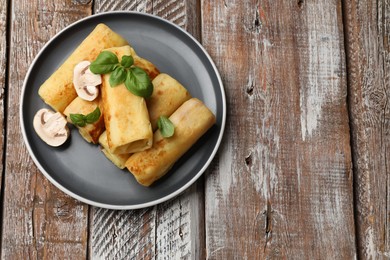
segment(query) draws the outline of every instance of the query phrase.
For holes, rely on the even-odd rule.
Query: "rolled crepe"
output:
[[[186,101],[190,99],[191,97],[190,93],[176,80],[170,76],[166,74],[162,73],[157,76],[152,82],[154,87],[153,93],[150,98],[146,100],[147,105],[149,113],[150,120],[152,127],[153,131],[157,129],[157,121],[160,116],[164,116],[168,117],[179,107]]]
[[[118,154],[132,153],[150,148],[152,143],[153,134],[149,118],[147,107],[144,98],[134,95],[125,87],[124,83],[114,87],[111,87],[109,81],[110,74],[103,74],[103,79],[101,91],[103,102],[104,119],[107,133],[107,139],[110,150],[111,153]],[[106,50],[112,52],[118,56],[119,60],[121,60],[122,56],[131,54],[131,46],[124,46],[107,49]]]
[[[169,138],[163,138],[159,130],[155,132],[153,140],[153,148],[133,154],[126,162],[126,167],[134,176],[139,183],[145,186],[149,186],[155,181],[165,175],[178,159],[216,122],[214,114],[198,99],[192,98],[179,107],[169,118],[176,128],[173,136]]]
[[[99,139],[99,143],[102,147],[102,151],[106,157],[114,163],[118,168],[123,169],[125,168],[125,164],[130,155],[131,154],[115,154],[111,153],[109,148],[107,138],[107,134],[105,130],[100,136]]]
[[[151,80],[153,80],[156,76],[160,74],[160,72],[154,64],[147,60],[138,56],[136,52],[135,52],[133,48],[130,48],[130,53],[134,60],[134,66],[140,67],[142,69],[148,74]]]
[[[105,127],[104,122],[103,115],[103,110],[100,96],[93,101],[87,101],[77,97],[67,106],[63,113],[67,117],[67,121],[71,123],[70,114],[81,114],[86,115],[92,112],[99,106],[100,112],[101,110],[101,115],[99,119],[95,122],[91,124],[87,124],[83,127],[75,126],[78,128],[81,135],[86,141],[91,142],[95,144],[98,143],[99,137],[103,132]]]
[[[75,99],[77,95],[73,85],[73,70],[76,64],[85,60],[91,61],[95,60],[98,55],[102,50],[107,48],[128,45],[127,41],[104,24],[99,24],[83,41],[66,60],[41,86],[38,92],[42,99],[55,110],[61,112]]]

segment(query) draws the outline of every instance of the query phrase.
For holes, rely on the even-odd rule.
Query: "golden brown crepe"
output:
[[[91,124],[87,124],[83,127],[77,126],[81,135],[86,141],[91,142],[95,144],[98,143],[99,137],[103,132],[105,127],[103,116],[103,110],[100,96],[92,101],[87,101],[77,97],[67,106],[63,113],[67,117],[67,121],[71,123],[70,114],[81,114],[86,115],[92,112],[99,106],[100,112],[101,110],[101,115],[99,119],[95,122]]]
[[[192,98],[181,105],[169,118],[176,128],[173,136],[169,138],[163,138],[159,130],[155,132],[153,140],[153,148],[133,154],[126,162],[126,167],[135,177],[138,182],[145,186],[149,186],[155,181],[165,175],[173,165],[199,138],[215,123],[216,119],[213,113],[198,99]]]
[[[154,64],[147,60],[138,56],[132,47],[130,50],[130,55],[133,57],[134,61],[134,66],[140,67],[142,69],[148,74],[151,80],[153,80],[160,72]]]
[[[111,153],[118,154],[132,153],[150,148],[152,143],[153,134],[149,118],[147,107],[144,98],[134,95],[125,87],[124,83],[114,87],[111,87],[109,81],[110,74],[103,74],[103,79],[101,91],[103,102],[104,119],[107,133],[107,138],[109,147]],[[113,47],[115,48],[105,49],[112,52],[118,56],[119,60],[121,60],[122,56],[131,54],[131,46],[124,46],[122,47]]]
[[[77,95],[73,85],[73,70],[76,64],[85,60],[91,61],[95,60],[99,53],[104,49],[112,47],[128,45],[127,41],[104,24],[99,24],[83,41],[66,60],[41,86],[38,92],[42,99],[55,110],[61,112],[75,99]]]
[[[164,116],[168,117],[179,107],[186,101],[190,99],[191,97],[190,93],[176,80],[170,76],[165,73],[160,74],[152,81],[154,88],[152,96],[146,100],[153,131],[157,129],[157,121],[160,116]]]
[[[125,164],[127,160],[130,156],[132,154],[115,154],[111,153],[109,148],[107,139],[107,135],[106,131],[102,133],[99,138],[99,143],[102,147],[102,151],[108,159],[112,161],[118,168],[123,169],[125,168]]]

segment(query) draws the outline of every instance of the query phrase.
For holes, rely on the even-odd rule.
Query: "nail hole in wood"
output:
[[[260,18],[256,17],[255,21],[255,25],[257,28],[260,24],[259,19]]]
[[[255,18],[254,24],[253,31],[257,33],[260,33],[261,27],[262,29],[262,24],[260,18],[259,11],[260,10],[256,9]]]
[[[251,96],[253,95],[254,87],[253,81],[251,84],[247,86],[246,93]]]
[[[245,162],[247,166],[251,166],[252,162],[252,154],[250,153],[249,155],[245,157]]]
[[[304,3],[304,0],[298,0],[298,2],[297,3],[299,8],[302,8]]]

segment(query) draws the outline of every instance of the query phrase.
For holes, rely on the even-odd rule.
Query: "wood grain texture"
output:
[[[226,130],[218,158],[213,165],[212,174],[206,175],[205,206],[207,258],[212,259],[356,259],[353,207],[352,176],[348,118],[346,102],[347,91],[341,1],[292,1],[266,0],[240,1],[228,0],[223,1],[202,1],[202,36],[203,44],[216,62],[224,81],[229,111]]]
[[[155,255],[155,248],[154,243],[155,239],[155,210],[153,207],[141,210],[123,211],[117,211],[104,209],[100,208],[92,207],[91,210],[90,227],[90,259],[152,259]]]
[[[204,232],[203,179],[201,179],[183,194],[165,203],[144,210],[120,211],[92,208],[90,216],[90,229],[89,254],[92,259],[203,259],[205,255]],[[199,2],[185,0],[175,1],[171,0],[165,1],[118,1],[94,1],[94,12],[98,13],[113,10],[130,10],[150,13],[170,20],[188,31],[199,39],[200,32]]]
[[[185,192],[174,199],[157,206],[156,227],[156,259],[205,259],[204,228],[204,221],[203,186],[202,178],[200,179]]]
[[[34,165],[23,143],[20,131],[19,118],[19,106],[21,89],[26,72],[36,54],[53,35],[72,22],[90,14],[91,4],[74,1],[29,1],[11,1],[9,49],[9,75],[6,87],[8,93],[6,158],[5,171],[2,236],[1,259],[61,259],[65,258],[74,259],[85,258],[87,251],[87,230],[88,210],[87,206],[67,196],[48,182]]]
[[[352,136],[355,192],[358,245],[358,252],[361,259],[390,259],[390,145],[390,25],[390,1],[385,0],[373,1],[355,1],[344,1],[344,5],[348,66],[349,103],[350,111]]]

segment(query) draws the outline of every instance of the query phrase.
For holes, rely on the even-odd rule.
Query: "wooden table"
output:
[[[1,216],[1,259],[205,259],[355,259],[390,259],[390,2],[386,0],[371,1],[347,0],[246,0],[138,0],[126,1],[104,0],[64,0],[52,1],[30,0],[0,0],[0,98]],[[34,57],[47,41],[64,27],[81,18],[110,10],[133,10],[155,14],[171,21],[186,29],[202,43],[216,63],[224,83],[228,107],[226,131],[219,151],[204,176],[181,195],[163,204],[139,210],[115,211],[89,206],[75,200],[61,192],[45,179],[33,163],[22,140],[19,121],[19,102],[24,76]]]

